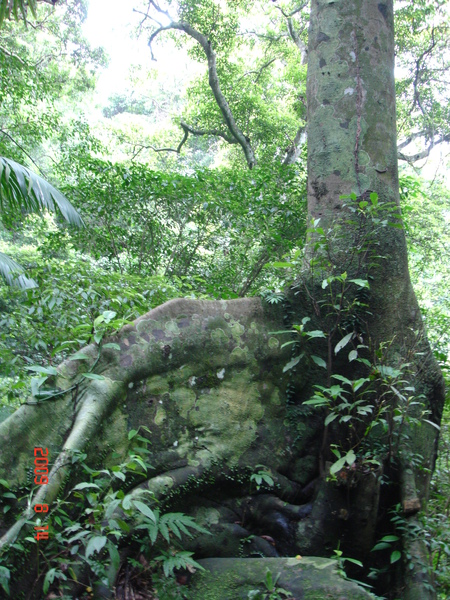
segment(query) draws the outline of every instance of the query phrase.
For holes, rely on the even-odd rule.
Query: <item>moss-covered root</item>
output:
[[[279,340],[270,340],[267,332],[273,327],[280,329],[280,324],[269,323],[260,300],[256,298],[224,302],[197,301],[182,299],[171,301],[151,311],[123,329],[112,340],[113,344],[101,349],[93,344],[83,350],[84,360],[68,360],[59,367],[55,385],[69,393],[38,403],[33,399],[0,424],[0,478],[8,480],[12,488],[28,485],[27,476],[33,463],[35,446],[49,449],[54,462],[47,485],[42,485],[31,506],[3,536],[0,542],[0,549],[14,541],[25,522],[31,517],[34,504],[50,504],[56,497],[68,473],[71,453],[86,449],[95,438],[105,420],[126,398],[126,390],[135,383],[154,375],[163,374],[188,365],[194,375],[202,365],[203,370],[217,372],[219,379],[230,368],[234,369],[269,360],[280,360]],[[127,432],[123,431],[124,443],[127,444]]]
[[[308,600],[320,600],[344,598],[355,600],[370,600],[373,596],[357,584],[342,578],[337,571],[337,561],[330,559],[311,557],[297,558],[252,558],[240,559],[236,558],[214,559],[207,559],[199,561],[206,571],[195,573],[191,584],[192,596],[193,600],[231,600],[246,599],[250,590],[258,589],[263,593],[267,591],[265,583],[269,571],[273,581],[277,581],[276,586],[291,592],[293,597]]]
[[[432,574],[429,563],[428,551],[423,540],[412,533],[403,535],[403,542],[404,556],[407,557],[404,564],[404,582],[405,586],[402,598],[405,600],[435,600],[436,596],[432,579]],[[413,532],[419,530],[421,526],[414,515],[407,519],[407,530]]]
[[[98,425],[108,412],[110,402],[121,390],[121,384],[105,379],[101,381],[94,381],[90,389],[86,392],[77,412],[76,418],[70,433],[48,476],[48,481],[47,485],[42,485],[27,509],[11,528],[0,538],[0,551],[16,540],[24,524],[34,516],[34,507],[38,504],[51,504],[56,497],[67,475],[72,463],[71,458],[75,450],[79,451],[83,449],[95,433]]]

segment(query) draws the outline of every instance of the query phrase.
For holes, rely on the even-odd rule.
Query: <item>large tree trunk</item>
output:
[[[282,305],[270,308],[258,299],[212,302],[177,299],[153,310],[109,340],[120,347],[99,348],[95,343],[83,351],[90,359],[65,361],[54,384],[68,393],[24,406],[0,424],[0,479],[6,479],[13,490],[32,487],[28,474],[33,465],[35,447],[48,448],[52,467],[47,485],[41,485],[27,510],[2,516],[0,551],[14,559],[11,587],[16,598],[33,587],[36,571],[24,578],[19,566],[22,555],[10,546],[29,532],[35,504],[54,505],[62,489],[69,489],[74,453],[84,451],[89,466],[102,469],[124,460],[132,443],[127,434],[143,425],[148,428],[154,469],[149,476],[123,488],[137,499],[147,489],[168,506],[181,507],[214,533],[214,538],[201,534],[188,543],[199,557],[269,556],[307,554],[329,557],[340,542],[345,553],[369,561],[371,549],[379,537],[393,531],[387,511],[400,501],[406,525],[415,523],[415,515],[426,498],[436,447],[436,429],[426,422],[419,428],[424,409],[429,411],[428,419],[439,425],[443,402],[443,381],[427,343],[418,306],[409,280],[404,233],[390,207],[398,204],[393,63],[394,55],[392,2],[379,3],[372,0],[313,0],[308,57],[308,123],[309,215],[312,220],[303,272]],[[324,419],[337,409],[330,403],[323,411],[306,404],[316,383],[328,388],[337,381],[332,375],[367,379],[363,388],[372,404],[372,413],[361,416],[355,408],[324,426]],[[396,597],[431,599],[425,549],[417,539],[404,536],[402,566],[387,581]],[[306,316],[305,331],[320,331],[322,337],[297,336],[303,343],[304,358],[287,371],[282,368],[302,351],[295,346],[282,347],[276,331],[301,323]],[[251,476],[262,467],[271,474],[275,484],[257,489]],[[349,458],[333,476],[334,449]],[[337,353],[335,345],[347,338],[346,348]],[[92,369],[99,379],[82,376]],[[382,477],[390,479],[390,486],[381,486]],[[396,381],[409,379],[399,391]],[[37,584],[32,597],[40,598]]]
[[[358,373],[356,363],[331,365],[334,355],[331,347],[345,334],[354,330],[354,339],[368,346],[365,354],[374,365],[382,347],[390,349],[384,354],[387,365],[397,368],[403,363],[404,374],[416,391],[407,392],[418,401],[413,410],[410,398],[399,399],[392,396],[391,401],[404,415],[411,429],[401,440],[397,453],[390,447],[387,465],[391,477],[398,480],[404,516],[413,527],[416,513],[425,499],[436,453],[437,428],[419,421],[426,416],[438,425],[440,421],[444,396],[443,379],[428,344],[419,308],[409,277],[406,244],[400,216],[398,182],[394,71],[394,25],[392,1],[356,0],[337,1],[317,0],[312,2],[308,52],[308,206],[312,224],[306,262],[306,278],[310,296],[316,295],[317,314],[328,324],[328,372],[352,373],[352,380]],[[404,598],[426,598],[435,596],[423,583],[430,580],[423,543],[414,537],[403,541],[404,589],[400,592]],[[319,306],[325,299],[320,282],[346,271],[347,279],[364,278],[370,285],[370,292],[364,296],[365,307],[336,308],[330,317],[329,303]],[[373,485],[366,488],[363,505],[368,504],[370,514],[362,517],[364,535],[353,543],[367,551],[375,540],[378,522],[375,517],[378,494]],[[351,304],[359,295],[346,285],[347,301]],[[326,232],[326,244],[322,243],[319,226]]]

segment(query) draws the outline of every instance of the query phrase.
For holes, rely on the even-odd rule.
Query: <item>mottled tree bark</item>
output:
[[[390,208],[390,223],[377,230],[375,265],[372,250],[361,252],[359,257],[354,254],[357,235],[347,196],[354,193],[354,206],[362,202],[371,202],[370,195],[376,192],[381,207],[399,207],[394,72],[394,25],[392,0],[312,0],[308,53],[307,117],[308,127],[308,204],[310,220],[323,229],[331,239],[331,254],[335,257],[329,261],[330,246],[327,247],[328,259],[321,262],[320,278],[341,273],[345,269],[349,277],[368,277],[370,282],[369,310],[364,334],[365,342],[374,349],[381,343],[391,342],[391,364],[410,363],[409,376],[418,396],[423,395],[423,408],[427,409],[435,423],[439,425],[444,398],[443,379],[428,344],[420,312],[409,276],[405,236],[399,220]],[[408,456],[402,456],[399,476],[403,509],[406,516],[415,514],[426,497],[430,474],[434,464],[437,438],[436,429],[424,424],[423,431],[411,434],[414,439],[408,452],[422,456],[425,465],[430,469],[427,476],[422,469],[412,467]],[[414,558],[405,561],[403,598],[410,599],[435,597],[425,584],[430,584],[425,548],[416,540],[404,540],[405,550]],[[312,248],[317,241],[317,232],[312,230],[306,257],[306,271],[314,253]],[[366,543],[376,538],[376,521],[372,521],[372,532],[366,532]],[[373,489],[371,498],[376,499],[378,491]],[[335,235],[338,225],[342,231]]]

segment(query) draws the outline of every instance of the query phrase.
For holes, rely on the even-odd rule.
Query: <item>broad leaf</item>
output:
[[[354,334],[352,331],[350,334],[348,334],[337,343],[334,350],[335,354],[336,354],[343,348],[347,345],[352,338]]]

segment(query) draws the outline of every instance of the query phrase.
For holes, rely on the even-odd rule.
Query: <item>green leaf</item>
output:
[[[29,169],[21,165],[10,159],[0,156],[0,165],[4,167],[0,172],[0,192],[5,202],[9,202],[9,206],[16,206],[19,204],[26,210],[34,212],[40,212],[44,209],[60,213],[68,223],[80,226],[84,225],[80,215],[63,194],[41,177]]]
[[[111,561],[111,564],[113,568],[114,572],[114,577],[118,571],[120,563],[120,556],[118,551],[116,547],[112,542],[113,541],[109,540],[108,541],[107,545]],[[114,582],[110,582],[112,586]]]
[[[313,355],[311,355],[311,358],[313,362],[319,366],[325,368],[326,370],[327,366],[327,365],[325,361],[321,358],[317,356]]]
[[[94,327],[96,327],[100,324],[104,322],[105,318],[103,315],[99,315],[94,321]]]
[[[84,482],[79,484],[78,484],[71,490],[81,490],[91,488],[101,489],[97,484]]]
[[[371,551],[376,551],[383,550],[387,549],[391,547],[391,544],[384,542],[380,542],[373,547]]]
[[[19,264],[3,253],[0,252],[0,274],[9,286],[16,286],[24,290],[38,287],[36,283],[33,279],[27,278],[24,274],[24,269]]]
[[[311,338],[326,338],[326,336],[324,332],[320,330],[312,330],[314,331],[305,332],[305,334]]]
[[[350,386],[352,386],[352,381],[341,375],[337,374],[332,374],[331,377],[340,381]]]
[[[6,567],[0,565],[0,585],[9,596],[10,591],[9,590],[10,570]]]
[[[105,380],[105,378],[104,376],[93,373],[82,373],[80,374],[86,378],[94,380],[101,381]]]
[[[156,523],[157,519],[154,513],[147,505],[142,502],[135,500],[133,500],[133,504],[142,514],[148,518],[153,522]]]
[[[46,593],[48,592],[50,586],[54,581],[56,572],[56,568],[51,568],[46,574],[43,584],[43,592]]]
[[[346,557],[342,559],[348,562],[352,563],[360,567],[363,567],[363,563],[360,561],[356,559]]]
[[[337,414],[332,412],[326,418],[324,422],[325,426],[329,425],[329,424],[335,420],[338,416]]]
[[[369,382],[370,380],[367,378],[361,378],[357,380],[354,380],[351,385],[354,392],[358,391],[364,384]]]
[[[358,353],[357,350],[353,350],[349,352],[348,359],[350,363],[358,357]]]
[[[116,343],[107,343],[102,345],[103,348],[108,348],[118,350],[120,350],[120,345]]]
[[[330,474],[332,475],[336,473],[341,470],[344,466],[346,461],[346,457],[343,457],[331,465],[330,470]]]
[[[114,311],[107,310],[102,313],[102,316],[105,322],[105,323],[109,323],[110,321],[116,317],[117,313]]]
[[[432,421],[427,419],[424,419],[422,420],[435,428],[439,431],[441,430],[440,426]]]
[[[323,406],[328,405],[328,401],[326,398],[322,397],[314,396],[313,398],[304,402],[303,404],[307,405],[318,406]]]
[[[272,262],[274,263],[269,263],[265,266],[276,268],[290,268],[296,266],[292,263],[286,262]]]
[[[393,564],[399,560],[400,560],[402,555],[400,551],[396,550],[391,554],[390,559],[390,563]]]
[[[281,345],[280,348],[281,349],[282,349],[287,346],[297,343],[297,340],[292,340],[287,342],[286,342]]]
[[[132,498],[129,496],[131,495],[128,495],[124,497],[122,501],[122,506],[124,510],[129,510],[132,506]]]
[[[352,338],[354,334],[353,331],[342,338],[335,347],[334,351],[335,353],[336,354],[349,343]]]
[[[293,368],[298,364],[303,356],[303,354],[301,354],[301,355],[294,358],[286,364],[283,368],[283,373],[284,373]]]
[[[360,287],[366,288],[370,288],[369,283],[367,280],[359,279],[351,279],[350,282],[354,283]]]
[[[345,460],[349,466],[353,465],[356,459],[356,456],[353,450],[352,449],[348,451],[345,457]]]
[[[82,352],[78,352],[69,357],[68,360],[89,360],[91,357],[88,355]]]
[[[35,372],[42,373],[48,375],[57,375],[58,373],[56,369],[56,368],[49,366],[51,367],[47,367],[37,366],[33,365],[33,366],[26,367],[26,369]]]
[[[100,552],[103,548],[108,540],[106,536],[95,536],[90,538],[86,548],[86,558],[88,558],[95,552]]]

